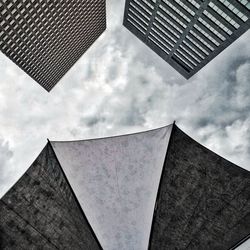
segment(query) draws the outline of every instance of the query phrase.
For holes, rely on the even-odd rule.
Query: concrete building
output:
[[[249,29],[250,25],[250,2],[247,0],[191,0],[184,1],[178,0],[126,0],[124,19],[124,26],[173,67],[187,79],[195,74],[227,47]]]
[[[8,0],[0,2],[0,48],[2,52],[44,88],[49,92],[63,76],[86,51],[102,33],[106,28],[106,11],[105,0],[87,0],[83,1],[79,0],[69,1],[37,1],[31,0],[21,1]]]
[[[136,250],[195,249],[212,250],[234,249],[249,239],[250,225],[250,172],[231,163],[207,149],[189,137],[175,125],[170,125],[165,127],[149,131],[133,134],[99,139],[63,142],[53,141],[48,143],[37,159],[23,176],[0,201],[0,235],[1,249],[21,249],[39,248],[43,243],[49,249],[59,248],[74,249]]]

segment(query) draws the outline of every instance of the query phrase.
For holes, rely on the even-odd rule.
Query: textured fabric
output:
[[[250,172],[231,163],[205,148],[185,134],[175,126],[171,126],[135,134],[94,140],[67,142],[55,142],[49,143],[29,169],[12,188],[0,201],[0,249],[82,249],[99,250],[103,248],[107,250],[143,250],[148,249],[148,242],[150,250],[182,249],[193,250],[227,250],[246,239],[250,231]],[[246,242],[237,249],[242,250],[248,249],[248,243]],[[77,196],[77,200],[70,186],[71,185]],[[96,238],[100,240],[101,246]]]
[[[163,128],[136,134],[121,136],[110,138],[93,140],[70,142],[52,142],[53,147],[60,162],[76,194],[83,209],[104,249],[107,250],[134,250],[147,249],[155,199],[169,138],[171,132],[172,126],[168,126]]]
[[[157,208],[155,212],[153,221],[150,245],[150,250],[180,249],[197,250],[226,250],[235,245],[250,233],[250,173],[247,171],[231,163],[202,146],[182,132],[181,130],[174,126],[171,137],[160,185],[157,202]]]
[[[0,201],[0,249],[71,249],[78,250],[87,249],[100,250],[101,248],[95,238],[80,208],[77,203],[59,166],[52,149],[51,146],[47,145],[36,160],[28,170],[10,190]]]

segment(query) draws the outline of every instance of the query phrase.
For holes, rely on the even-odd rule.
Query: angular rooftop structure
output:
[[[185,1],[177,0],[126,0],[124,19],[124,26],[129,30],[143,42],[187,79],[195,74],[227,47],[249,29],[250,25],[250,2],[246,0],[189,0]]]
[[[49,92],[73,65],[86,51],[104,31],[106,28],[106,11],[105,0],[87,0],[83,1],[79,0],[69,1],[71,0],[61,1],[38,1],[30,0],[20,1],[6,0],[0,2],[0,50],[32,78]]]
[[[192,139],[174,124],[159,129],[133,134],[99,139],[63,142],[49,142],[33,164],[21,178],[0,201],[0,235],[1,249],[15,248],[18,244],[23,248],[28,249],[44,245],[50,249],[61,247],[76,249],[111,249],[132,250],[198,249],[211,250],[235,249],[249,238],[250,226],[250,172],[241,168],[226,160],[204,147]]]

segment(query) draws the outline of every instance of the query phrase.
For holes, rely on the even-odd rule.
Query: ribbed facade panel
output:
[[[231,1],[227,0],[189,0],[185,1],[177,0],[126,0],[124,19],[124,26],[127,28],[155,52],[178,71],[187,79],[196,73],[223,50],[227,47],[240,36],[250,28],[250,5],[249,1],[243,0],[235,0]]]

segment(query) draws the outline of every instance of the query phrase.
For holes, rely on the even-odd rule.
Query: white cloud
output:
[[[249,84],[250,60],[250,35],[249,31],[207,65],[198,73],[188,81],[122,26],[124,1],[109,0],[107,4],[108,16],[108,29],[91,47],[49,94],[32,80],[8,59],[4,55],[0,55],[0,134],[4,141],[8,141],[10,150],[14,152],[13,157],[0,168],[4,171],[5,181],[0,183],[0,196],[4,194],[28,167],[36,157],[46,142],[46,138],[57,140],[79,139],[133,132],[148,128],[153,128],[165,125],[177,120],[177,125],[201,143],[237,164],[249,169],[250,147],[249,136],[250,122]],[[13,170],[10,175],[9,169]]]
[[[8,184],[10,178],[13,173],[13,171],[10,171],[12,170],[8,168],[8,164],[12,162],[11,161],[13,156],[13,151],[10,149],[9,144],[8,142],[3,140],[4,139],[0,139],[0,182],[4,185]]]

